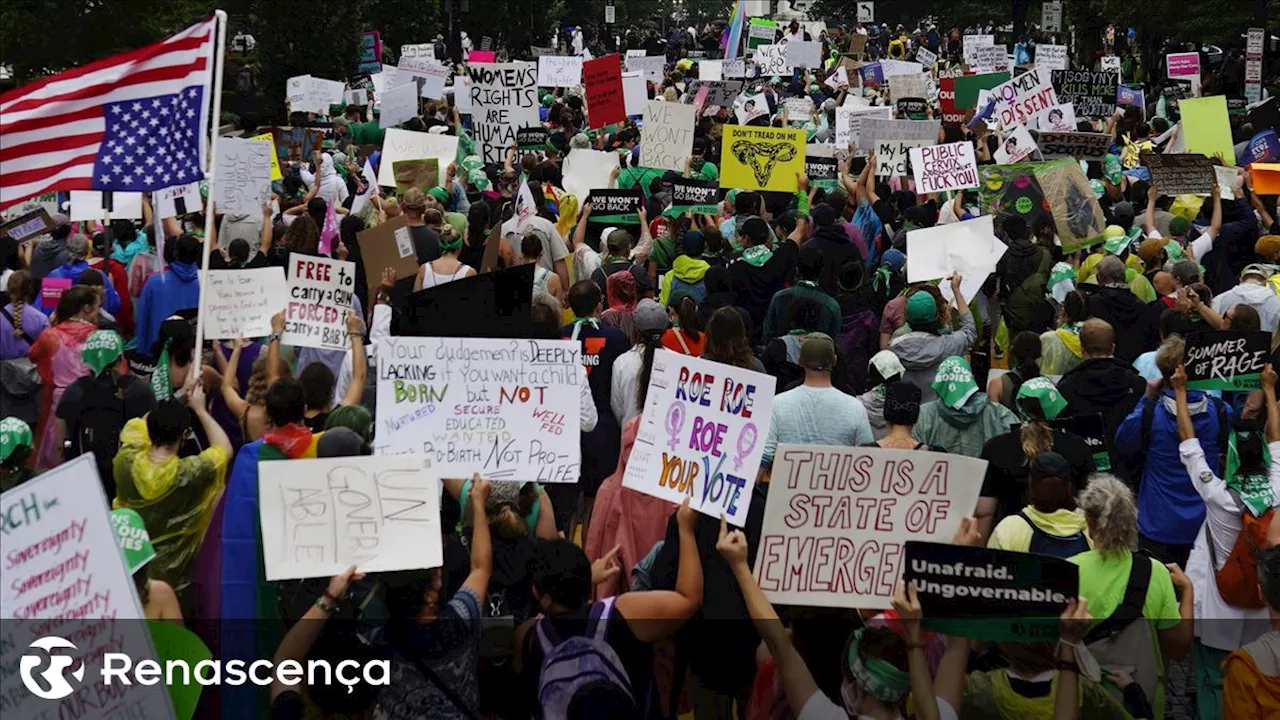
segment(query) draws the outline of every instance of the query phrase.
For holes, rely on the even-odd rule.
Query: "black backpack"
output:
[[[1030,526],[1032,535],[1028,549],[1030,553],[1041,554],[1066,559],[1091,549],[1084,533],[1079,531],[1072,535],[1066,536],[1059,536],[1048,533],[1039,527],[1026,515],[1025,511],[1021,511],[1017,514]]]
[[[116,491],[113,470],[113,461],[120,445],[120,434],[127,419],[124,402],[124,392],[129,382],[136,381],[131,375],[117,376],[109,372],[96,377],[90,377],[86,380],[78,414],[69,420],[67,439],[69,445],[65,452],[66,459],[78,457],[87,452],[93,453],[107,498],[114,498]]]

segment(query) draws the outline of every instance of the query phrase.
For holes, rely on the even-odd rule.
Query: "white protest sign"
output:
[[[879,61],[882,69],[883,76],[887,78],[892,75],[920,75],[926,72],[926,68],[921,64],[917,62],[908,61],[886,58]]]
[[[157,217],[166,218],[197,211],[203,206],[199,188],[199,181],[161,189],[152,192],[152,201]],[[116,217],[114,210],[111,216]],[[139,192],[139,207],[141,194]],[[178,207],[181,199],[181,208]]]
[[[971,52],[968,45],[965,45],[966,55],[972,53],[972,60],[969,64],[975,72],[982,73],[1005,72],[1009,70],[1009,62],[1007,52],[1003,46],[987,45],[974,47]]]
[[[661,84],[666,60],[665,56],[650,56],[636,57],[628,56],[625,60],[627,72],[641,72],[647,81]]]
[[[565,157],[562,166],[562,177],[565,190],[585,200],[593,189],[607,189],[612,170],[620,166],[618,155],[613,152],[574,148]]]
[[[344,104],[348,105],[363,106],[368,104],[368,90],[365,88],[356,88],[344,91]]]
[[[434,45],[430,43],[423,43],[421,44],[409,44],[401,45],[401,60],[408,58],[418,58],[422,57],[429,58],[434,58]]]
[[[1121,72],[1121,58],[1116,55],[1108,55],[1102,57],[1100,63],[1100,70],[1104,72]]]
[[[735,59],[727,59],[723,60],[722,69],[724,78],[743,78],[747,76],[747,58],[737,58]]]
[[[1076,132],[1077,122],[1073,103],[1064,103],[1052,107],[1044,111],[1035,118],[1038,129],[1043,132]]]
[[[744,125],[756,118],[769,115],[769,106],[766,95],[761,93],[754,95],[742,95],[737,98],[734,110],[738,125]]]
[[[454,161],[457,151],[458,136],[418,132],[394,128],[389,128],[385,133],[378,175],[378,185],[388,187],[396,187],[393,165],[396,161],[435,158],[439,160],[440,183],[442,184],[447,171],[448,164]]]
[[[625,57],[629,58],[634,57],[643,57],[646,55],[646,51],[641,48],[639,49],[630,49],[626,50]]]
[[[1016,163],[1033,153],[1037,148],[1035,141],[1026,127],[1019,125],[1010,133],[1005,136],[1004,140],[993,155],[995,162],[1000,165]]]
[[[946,191],[976,188],[979,182],[975,155],[972,143],[964,141],[947,144],[914,148],[909,151],[916,185],[916,192],[923,194]]]
[[[384,129],[392,128],[417,116],[419,111],[418,90],[416,83],[409,83],[389,90],[381,95],[380,104],[379,127]]]
[[[916,61],[920,63],[927,68],[931,67],[938,61],[938,55],[927,48],[922,46],[917,49],[915,57]]]
[[[984,477],[987,461],[949,454],[892,449],[780,444],[775,456],[754,573],[770,602],[792,605],[878,609],[890,608],[895,588],[902,575],[904,542],[924,540],[949,543],[964,516],[973,514],[981,487],[971,479]]]
[[[628,116],[641,115],[648,100],[648,93],[646,81],[643,73],[638,72],[622,72],[622,79],[625,111]]]
[[[511,143],[515,141],[518,128],[541,126],[537,88],[537,68],[533,63],[510,63],[474,64],[470,67],[472,84],[470,88],[474,134],[478,152],[486,163],[502,164]]]
[[[105,193],[98,191],[74,191],[69,192],[70,199],[69,219],[73,222],[94,220],[101,221],[105,219],[107,200]],[[111,192],[111,219],[142,219],[142,192]],[[190,213],[199,210],[199,204],[191,206]],[[262,213],[260,204],[255,212]]]
[[[688,495],[691,507],[713,517],[724,515],[734,526],[744,526],[770,423],[775,378],[764,374],[660,349],[655,352],[646,403],[622,485],[635,491],[679,503]]]
[[[1069,70],[1067,47],[1063,45],[1037,44],[1035,48],[1035,65],[1038,70]]]
[[[860,108],[842,107],[836,109],[836,125],[835,146],[841,148],[847,148],[850,143],[857,143],[862,154],[866,154],[859,137],[861,124],[864,119],[870,118],[891,119],[893,108],[886,106]]]
[[[996,37],[992,34],[967,34],[963,36],[963,44],[967,46],[970,45],[977,47],[986,46],[994,46]]]
[[[885,119],[875,116],[862,118],[858,139],[859,147],[870,153],[876,144],[884,140],[903,141],[912,141],[911,147],[936,144],[941,120],[907,120]]]
[[[331,105],[338,105],[342,103],[345,83],[340,81],[311,77],[311,90],[316,103],[321,107],[320,114],[327,114]]]
[[[441,477],[470,477],[476,472],[491,480],[569,484],[579,480],[581,386],[588,381],[581,367],[581,344],[565,340],[388,337],[379,340],[377,348],[377,454],[423,454]]]
[[[216,179],[214,186],[214,200],[220,213],[262,215],[262,205],[271,200],[271,187],[272,145],[264,142],[234,138],[221,138],[217,144]]]
[[[718,81],[723,79],[723,61],[719,60],[709,60],[703,59],[698,64],[699,79],[710,81]]]
[[[291,112],[304,112],[321,113],[327,110],[321,103],[317,94],[314,90],[313,78],[309,75],[290,77],[286,83],[286,99]]]
[[[785,44],[770,44],[758,46],[754,56],[754,61],[762,77],[787,75],[791,73],[792,67],[788,59]]]
[[[439,567],[443,564],[438,477],[423,457],[404,455],[265,461],[258,464],[259,483],[258,502],[265,576],[272,581],[335,576],[353,564],[365,572],[385,572]]]
[[[543,56],[538,59],[538,76],[537,85],[541,87],[564,87],[569,88],[576,87],[582,84],[582,67],[583,59],[578,56]]]
[[[341,350],[349,347],[346,325],[346,312],[354,310],[354,293],[355,263],[327,258],[293,253],[289,255],[288,278],[288,298],[282,342],[287,345]]]
[[[844,66],[841,66],[825,80],[824,85],[836,91],[848,86],[849,82],[847,71]]]
[[[206,320],[204,333],[207,339],[222,339],[263,337],[271,333],[270,317],[286,307],[287,297],[283,271],[279,266],[253,269],[231,270],[210,270],[206,275],[208,284],[202,309]]]
[[[788,124],[803,124],[809,121],[814,110],[814,105],[812,99],[807,96],[792,98],[786,98],[783,102],[783,108],[787,115],[787,120]]]
[[[913,74],[886,76],[885,81],[890,91],[890,98],[893,102],[903,98],[919,98],[923,99],[928,97],[928,89],[922,74]]]
[[[687,157],[691,156],[695,121],[695,110],[691,105],[654,101],[649,101],[645,108],[640,147],[640,167],[683,171]]]
[[[420,58],[402,58],[397,69],[397,77],[410,77],[423,78],[424,82],[420,95],[423,97],[435,99],[443,98],[445,85],[450,73],[449,68],[431,58],[422,57]],[[384,100],[382,112],[386,113]]]
[[[910,151],[915,148],[931,145],[933,141],[907,140],[891,140],[878,140],[874,145],[868,145],[868,149],[875,151],[877,159],[876,172],[878,176],[893,177],[910,175]]]
[[[154,663],[156,657],[132,575],[128,572],[92,454],[84,454],[0,494],[5,561],[3,586],[0,590],[0,618],[4,619],[4,642],[0,644],[0,691],[6,718],[111,717],[101,706],[108,703],[125,716],[163,720],[175,716],[164,684],[103,682],[105,653],[122,653],[136,665],[145,660]],[[37,686],[60,689],[45,673],[51,672],[73,694],[60,701],[39,698],[26,681],[29,670],[27,657],[37,661]],[[45,654],[69,659],[69,664],[59,668],[59,661],[40,658]]]
[[[1215,176],[1220,192],[1223,197],[1232,197],[1241,180],[1238,168],[1230,166],[1224,166],[1214,165]]]
[[[958,272],[967,280],[977,270],[991,262],[993,242],[999,243],[993,232],[993,216],[985,215],[973,219],[910,231],[907,236],[907,281],[913,283],[945,278]],[[987,278],[988,271],[978,278],[979,284]]]
[[[818,68],[821,64],[822,44],[818,41],[800,41],[792,40],[783,44],[788,64],[795,68]]]
[[[1008,129],[1016,125],[1024,125],[1032,118],[1058,104],[1057,96],[1048,72],[1036,69],[1020,75],[992,89],[992,94],[998,99],[996,108],[1000,123]]]
[[[458,109],[460,114],[469,115],[473,115],[473,107],[470,90],[471,82],[470,78],[459,76],[455,76],[453,85],[446,88],[446,94],[453,94],[455,105]]]

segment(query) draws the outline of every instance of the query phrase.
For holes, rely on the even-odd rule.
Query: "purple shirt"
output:
[[[10,360],[29,356],[30,346],[23,338],[15,335],[13,326],[5,316],[0,315],[0,360]],[[28,303],[23,303],[21,321],[23,331],[34,340],[49,326],[49,318],[36,307]],[[14,316],[14,304],[4,305],[5,312],[10,316]]]

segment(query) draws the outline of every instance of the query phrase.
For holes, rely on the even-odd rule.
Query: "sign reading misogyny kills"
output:
[[[648,101],[645,107],[643,122],[640,162],[641,167],[665,169],[679,172],[684,169],[686,160],[692,153],[693,137],[696,111],[691,105],[654,101]]]
[[[973,513],[981,487],[971,479],[984,477],[987,461],[949,454],[891,449],[782,444],[777,447],[754,573],[772,603],[814,606],[880,609],[888,608],[903,567],[903,544],[912,539],[950,541],[964,516]]]
[[[428,460],[414,455],[330,458],[263,462],[259,464],[259,516],[262,535],[265,577],[272,581],[334,576],[353,564],[368,573],[440,567],[443,563],[439,501],[439,481]]]
[[[724,125],[721,152],[721,186],[727,188],[791,192],[795,192],[798,186],[798,174],[804,172],[806,137],[804,130]]]
[[[713,517],[725,516],[732,525],[744,526],[755,481],[760,466],[770,422],[775,379],[764,374],[660,349],[655,352],[647,400],[622,485],[638,492],[680,503],[687,495],[693,508]]]
[[[282,343],[295,346],[334,349],[345,349],[349,344],[346,327],[347,312],[354,310],[355,262],[292,253],[290,257],[288,269],[288,297]]]
[[[237,270],[211,270],[206,275],[208,286],[202,310],[206,319],[205,334],[208,339],[249,338],[270,335],[270,317],[286,306],[287,298],[282,267],[268,267]]]
[[[1038,70],[1032,70],[1015,77],[993,89],[992,93],[997,99],[997,108],[1001,124],[1007,129],[1015,125],[1024,125],[1033,118],[1059,103],[1053,86],[1048,79],[1049,74]]]
[[[551,483],[578,482],[580,451],[580,385],[586,381],[581,369],[581,351],[579,343],[557,340],[387,337],[377,343],[377,454],[424,454],[440,477],[468,477],[477,472],[492,480]]]
[[[920,193],[927,193],[974,188],[978,186],[978,178],[976,160],[972,144],[968,142],[958,142],[949,144],[912,148],[910,152],[913,174]]]
[[[1228,330],[1191,333],[1187,338],[1185,364],[1188,388],[1203,390],[1251,390],[1260,388],[1260,374],[1270,360],[1270,333],[1263,331],[1235,331]]]
[[[174,712],[164,685],[105,683],[102,675],[105,653],[124,653],[134,665],[156,658],[131,574],[126,566],[92,454],[85,454],[0,494],[0,532],[4,539],[4,581],[0,593],[0,618],[4,618],[4,633],[0,648],[0,693],[6,718],[99,717],[108,703],[117,717],[174,718]],[[24,682],[27,657],[42,653],[71,659],[66,674],[55,672],[41,681],[45,700]],[[58,669],[58,661],[42,661],[41,667]],[[55,694],[65,688],[66,697]]]
[[[1119,72],[1080,70],[1051,70],[1050,78],[1056,92],[1058,103],[1073,103],[1077,116],[1084,117],[1104,118],[1110,116],[1114,111],[1120,76]]]
[[[518,128],[541,125],[537,88],[537,67],[534,63],[513,62],[506,63],[474,64],[470,66],[471,87],[470,92],[474,136],[485,162],[501,164]]]

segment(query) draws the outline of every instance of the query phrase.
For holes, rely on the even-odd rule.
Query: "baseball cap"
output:
[[[1165,247],[1170,241],[1165,238],[1148,238],[1139,245],[1138,254],[1143,261],[1149,262],[1158,258]]]
[[[411,187],[405,191],[401,199],[401,205],[408,209],[420,210],[426,207],[425,193],[419,188],[415,187]]]
[[[90,242],[88,237],[80,233],[74,233],[67,238],[66,247],[68,253],[71,257],[79,259],[85,258],[89,255]]]
[[[650,298],[645,298],[638,303],[634,312],[634,318],[637,329],[643,333],[657,332],[669,328],[669,318],[667,310],[658,302]]]
[[[54,228],[69,226],[71,221],[68,215],[64,213],[59,212],[57,213],[53,213],[50,217]]]
[[[810,333],[801,343],[797,364],[806,369],[818,371],[829,371],[834,367],[836,359],[836,350],[832,338],[824,333]]]
[[[1241,280],[1249,276],[1257,277],[1265,281],[1270,277],[1271,273],[1266,266],[1259,264],[1251,264],[1242,269],[1240,276]]]
[[[1038,453],[1032,460],[1029,472],[1030,479],[1034,481],[1051,477],[1056,477],[1073,483],[1075,479],[1075,472],[1070,462],[1059,453],[1051,451]]]

